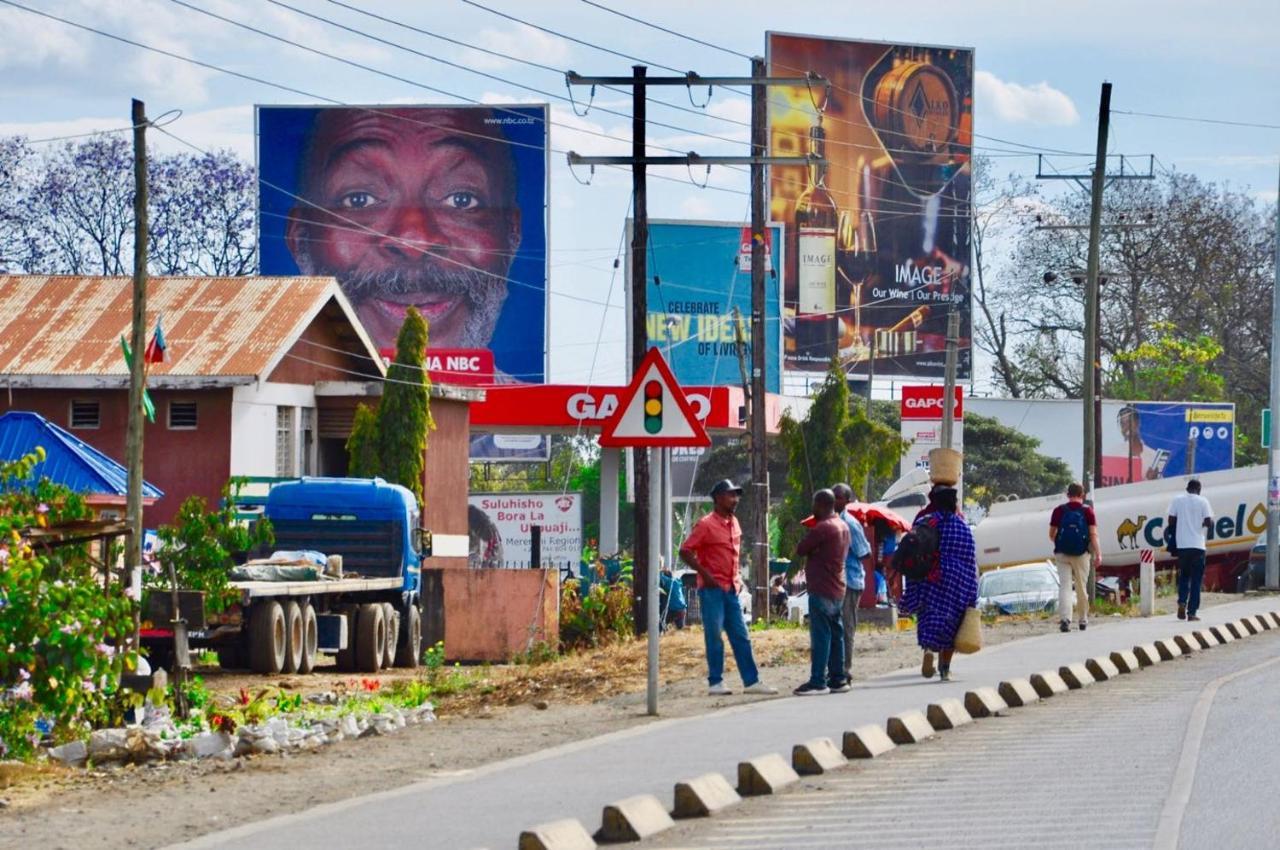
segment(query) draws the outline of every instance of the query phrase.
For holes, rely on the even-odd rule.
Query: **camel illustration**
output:
[[[1116,533],[1118,543],[1121,549],[1129,548],[1134,549],[1138,549],[1137,535],[1142,530],[1147,519],[1145,515],[1138,517],[1136,523],[1126,518],[1122,523],[1118,525]],[[1127,537],[1130,546],[1126,546],[1125,541]]]

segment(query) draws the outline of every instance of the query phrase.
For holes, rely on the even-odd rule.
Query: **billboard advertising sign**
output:
[[[836,356],[849,374],[868,375],[872,356],[876,375],[939,377],[943,374],[947,316],[954,309],[961,314],[959,377],[966,378],[971,370],[970,252],[973,50],[845,40],[776,33],[767,34],[769,74],[783,76],[813,71],[831,85],[781,88],[770,98],[768,118],[772,156],[822,156],[828,164],[773,166],[770,178],[770,216],[785,225],[789,241],[784,269],[784,323],[785,369],[824,372]]]
[[[904,475],[915,469],[929,470],[929,450],[941,447],[944,386],[909,386],[903,386],[900,406],[902,438],[910,444],[900,463],[900,474]],[[952,436],[952,447],[963,452],[963,387],[957,386],[955,390],[954,422]]]
[[[742,381],[738,355],[738,330],[747,344],[744,361],[750,370],[751,325],[750,230],[738,224],[688,221],[650,220],[649,277],[646,286],[648,343],[662,351],[680,384],[692,386],[740,385]],[[765,327],[766,391],[780,392],[779,279],[767,271]],[[766,229],[766,268],[780,268],[783,261],[782,229],[774,224]],[[733,314],[736,306],[741,314],[740,328]],[[628,275],[628,301],[633,282]]]
[[[1178,402],[1112,402],[1102,403],[1102,487],[1167,477],[1232,469],[1234,465],[1234,405]]]
[[[261,275],[334,275],[378,348],[393,355],[396,335],[410,306],[417,308],[429,323],[429,349],[449,352],[435,364],[434,378],[449,383],[544,382],[547,323],[547,106],[396,106],[258,106],[256,113],[260,189],[258,218]]]
[[[468,497],[469,535],[470,539],[469,564],[472,568],[530,568],[532,526],[541,526],[541,566],[561,568],[568,565],[575,573],[583,551],[581,493],[568,493],[513,493],[473,494]]]
[[[503,434],[472,432],[470,436],[469,461],[474,462],[547,462],[550,458],[550,436],[541,434]]]

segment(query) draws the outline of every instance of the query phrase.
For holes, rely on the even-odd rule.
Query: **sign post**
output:
[[[1155,610],[1155,550],[1148,548],[1142,548],[1140,552],[1139,580],[1140,608],[1140,614],[1144,617],[1154,616]]]
[[[646,588],[634,588],[642,596],[647,612],[648,663],[647,678],[647,714],[657,716],[659,596],[659,574],[661,545],[659,515],[671,509],[669,501],[664,505],[663,495],[667,488],[659,486],[658,474],[662,447],[705,447],[710,445],[710,439],[658,349],[649,350],[622,396],[618,408],[604,424],[599,442],[602,447],[644,447],[649,450],[648,477],[648,502],[651,517],[648,526],[649,560]]]

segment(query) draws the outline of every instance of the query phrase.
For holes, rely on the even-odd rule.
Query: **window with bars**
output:
[[[70,404],[70,429],[96,429],[100,427],[100,403],[95,400],[72,400]]]
[[[198,426],[198,412],[197,403],[192,401],[179,402],[175,401],[169,403],[168,410],[168,429],[173,430],[195,430]]]
[[[276,455],[276,477],[293,477],[296,473],[294,443],[294,407],[279,406],[277,410]]]

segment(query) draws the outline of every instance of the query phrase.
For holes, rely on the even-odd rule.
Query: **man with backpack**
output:
[[[1072,615],[1072,585],[1074,581],[1076,605],[1079,609],[1079,627],[1082,632],[1087,626],[1089,609],[1088,580],[1090,566],[1089,553],[1100,563],[1101,557],[1095,514],[1092,508],[1083,503],[1084,490],[1081,484],[1073,483],[1068,486],[1066,493],[1068,501],[1055,508],[1050,519],[1049,537],[1054,545],[1054,556],[1058,569],[1060,583],[1058,608],[1060,620],[1060,631],[1069,632]]]

